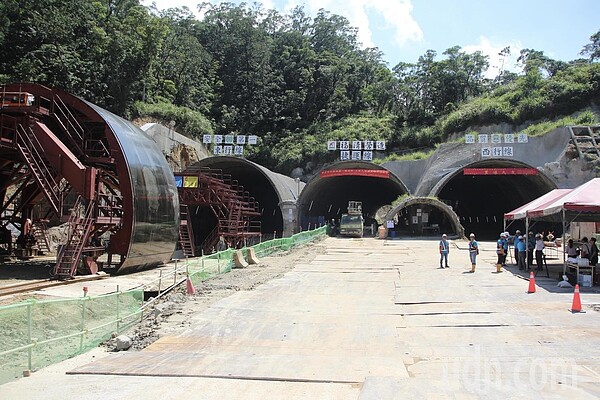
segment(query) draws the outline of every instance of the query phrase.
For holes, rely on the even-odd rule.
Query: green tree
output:
[[[399,122],[403,125],[423,124],[432,123],[435,118],[453,109],[456,105],[482,93],[487,83],[483,76],[488,66],[487,57],[480,52],[470,54],[463,52],[459,46],[447,49],[443,54],[447,57],[439,61],[435,60],[437,53],[431,49],[421,56],[416,64],[400,63],[393,70],[398,82],[396,89],[396,97],[399,114]]]
[[[160,19],[164,23],[166,30],[163,41],[151,66],[152,76],[151,82],[152,86],[149,99],[169,101],[177,105],[199,110],[205,114],[209,114],[214,97],[214,89],[217,85],[216,69],[211,54],[203,48],[199,40],[199,23],[189,9],[184,7],[166,10],[160,14]]]
[[[422,58],[420,58],[419,63],[415,64],[401,62],[394,67],[393,71],[397,81],[395,88],[395,103],[398,110],[397,112],[399,121],[402,125],[410,123],[415,124],[421,124],[426,122],[428,116],[425,92],[426,83],[425,76],[426,72],[424,63],[421,62]],[[434,55],[435,52],[431,51],[429,55]]]
[[[264,30],[259,27],[257,11],[245,9],[244,5],[238,6],[228,3],[218,5],[205,4],[205,17],[200,27],[199,38],[202,45],[214,57],[221,85],[214,90],[216,94],[212,112],[219,124],[218,129],[224,131],[250,132],[261,122],[272,106],[269,94],[273,89],[272,70],[269,62],[272,39]]]
[[[394,92],[395,80],[393,75],[383,60],[383,53],[376,48],[369,48],[359,52],[359,80],[357,78],[359,94],[355,98],[353,111],[356,113],[362,110],[381,116],[393,111],[394,99]]]
[[[600,30],[593,35],[589,37],[591,42],[585,45],[579,55],[588,55],[591,62],[593,62],[600,59]]]
[[[19,1],[9,0],[3,4],[3,19],[10,21],[3,24],[5,46],[0,46],[0,66],[15,81],[26,81],[39,82],[59,87],[94,100],[96,94],[104,85],[100,78],[102,67],[95,63],[101,50],[105,33],[99,25],[96,17],[97,11],[97,4],[82,0],[67,2],[61,2],[49,0],[25,0]]]

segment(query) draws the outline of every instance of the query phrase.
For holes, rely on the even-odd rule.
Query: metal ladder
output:
[[[71,143],[73,145],[78,149],[79,154],[83,154],[85,132],[83,128],[64,102],[58,95],[54,95],[52,106],[52,116],[65,134]]]
[[[60,216],[61,197],[59,185],[60,181],[59,174],[54,171],[43,154],[42,148],[30,127],[26,128],[21,125],[17,125],[17,147],[20,154],[25,161],[30,171],[53,210]]]
[[[90,201],[82,217],[80,211],[83,204],[82,198],[79,196],[72,210],[68,223],[70,230],[67,242],[59,253],[57,259],[54,271],[54,277],[61,280],[70,279],[74,277],[80,260],[81,255],[86,244],[94,221],[92,217],[93,205],[93,201]]]
[[[180,213],[179,236],[179,242],[181,246],[184,257],[194,257],[194,247],[191,241],[191,234],[190,230],[191,226],[188,216],[188,206],[186,205],[180,204]]]
[[[600,158],[600,126],[568,126],[568,129],[571,136],[571,139],[577,151],[579,158],[584,158],[586,154],[592,154],[599,158]]]
[[[36,243],[38,247],[38,250],[46,254],[51,252],[50,246],[48,240],[46,233],[47,230],[46,223],[41,221],[37,221],[32,224],[32,233],[36,240]]]

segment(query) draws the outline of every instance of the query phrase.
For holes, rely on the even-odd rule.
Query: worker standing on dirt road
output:
[[[223,235],[221,235],[217,244],[216,251],[218,252],[226,250],[229,247],[226,241],[225,240]]]

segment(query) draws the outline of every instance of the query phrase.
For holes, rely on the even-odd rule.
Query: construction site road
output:
[[[439,269],[438,240],[394,240],[329,238],[301,249],[308,261],[297,260],[287,272],[249,290],[237,290],[188,316],[184,329],[162,337],[141,351],[107,352],[101,348],[33,373],[29,376],[0,386],[0,399],[164,399],[361,399],[497,399],[600,399],[600,293],[581,290],[582,312],[572,314],[573,289],[557,288],[555,278],[539,278],[535,293],[528,293],[529,281],[512,268],[496,273],[495,243],[482,243],[476,271],[472,274],[466,242],[454,241],[450,249],[450,268]]]

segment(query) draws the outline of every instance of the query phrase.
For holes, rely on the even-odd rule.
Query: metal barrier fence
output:
[[[144,304],[144,287],[126,291],[119,291],[118,286],[115,293],[70,299],[37,301],[33,299],[6,306],[0,306],[0,385],[20,377],[26,371],[34,371],[88,351],[110,338],[113,333],[121,333],[141,320],[147,306],[172,288],[186,281],[188,275],[195,285],[216,275],[229,272],[233,267],[233,248],[198,258],[183,260],[167,275],[161,274],[157,280],[146,285],[158,288],[155,298]],[[295,246],[307,243],[325,235],[325,226],[311,231],[302,232],[287,238],[275,239],[252,246],[259,257],[290,249]]]

